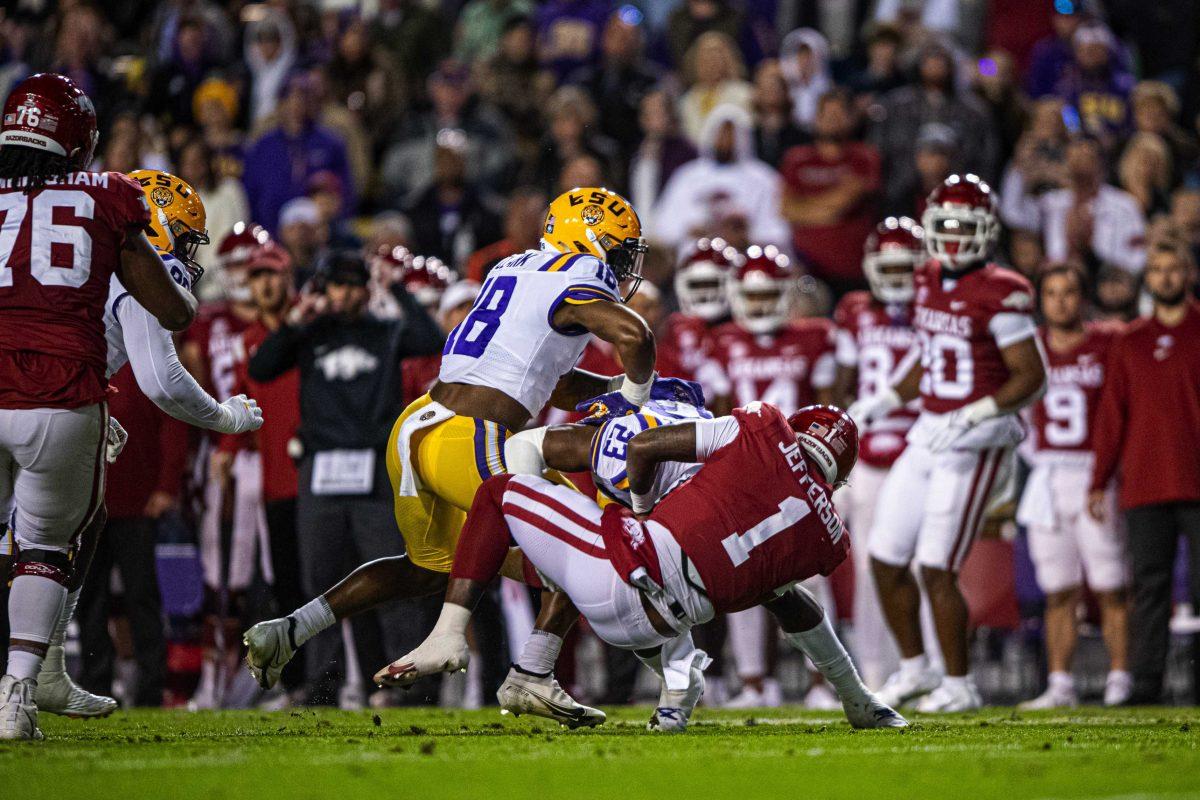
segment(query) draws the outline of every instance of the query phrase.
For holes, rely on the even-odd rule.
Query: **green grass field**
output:
[[[198,713],[149,711],[119,713],[108,720],[80,721],[44,717],[45,743],[0,745],[0,796],[139,800],[143,798],[289,798],[323,800],[439,798],[699,798],[842,798],[907,797],[958,799],[1200,797],[1200,709],[1165,708],[1130,711],[1087,710],[1032,714],[993,709],[967,716],[914,718],[910,730],[853,732],[839,715],[783,709],[750,714],[701,709],[687,735],[671,737],[644,732],[645,709],[620,709],[600,729],[570,733],[542,720],[502,718],[496,710],[469,712],[397,709],[380,712],[307,711]]]

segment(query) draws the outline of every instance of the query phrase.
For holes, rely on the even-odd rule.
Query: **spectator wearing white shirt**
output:
[[[1131,273],[1140,273],[1144,266],[1146,221],[1138,201],[1129,193],[1105,182],[1105,163],[1100,143],[1087,135],[1071,139],[1066,151],[1067,187],[1048,192],[1038,198],[1027,195],[1017,202],[1009,202],[1005,220],[1009,225],[1041,232],[1046,258],[1053,262],[1076,261],[1086,264],[1092,272],[1101,265],[1113,265]]]

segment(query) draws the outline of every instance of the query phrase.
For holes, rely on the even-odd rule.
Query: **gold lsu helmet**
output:
[[[201,198],[190,184],[178,177],[163,171],[144,169],[127,174],[141,185],[151,211],[149,241],[160,253],[172,255],[179,259],[190,272],[193,286],[203,274],[203,268],[195,259],[198,248],[210,242],[206,227],[206,211]]]
[[[617,193],[605,188],[577,187],[561,194],[550,203],[541,240],[542,249],[566,253],[585,253],[597,257],[611,268],[618,282],[632,281],[632,286],[626,292],[624,300],[631,298],[640,284],[643,258],[647,250],[639,217],[627,200]]]

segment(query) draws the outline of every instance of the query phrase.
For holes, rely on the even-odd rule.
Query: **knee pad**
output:
[[[22,548],[17,551],[17,557],[12,566],[12,577],[29,576],[41,577],[49,579],[64,586],[69,582],[72,574],[72,563],[68,554],[64,552],[34,548]]]

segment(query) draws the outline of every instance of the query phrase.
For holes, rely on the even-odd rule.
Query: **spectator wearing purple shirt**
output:
[[[537,49],[542,65],[553,72],[560,83],[572,72],[580,67],[594,65],[599,57],[601,33],[615,6],[610,0],[551,0],[536,12]]]
[[[1129,97],[1135,84],[1133,76],[1120,63],[1116,40],[1107,28],[1097,23],[1089,23],[1078,28],[1072,37],[1073,59],[1061,75],[1053,93],[1078,113],[1080,126],[1083,132],[1098,137],[1110,152],[1117,139],[1129,131],[1130,123]]]
[[[343,213],[354,211],[354,195],[345,143],[337,134],[315,122],[317,112],[313,88],[307,75],[297,74],[286,83],[278,107],[279,122],[247,149],[243,181],[251,206],[251,216],[271,232],[276,233],[280,209],[290,200],[304,195],[310,177],[319,172],[327,171],[336,176],[343,188]]]

